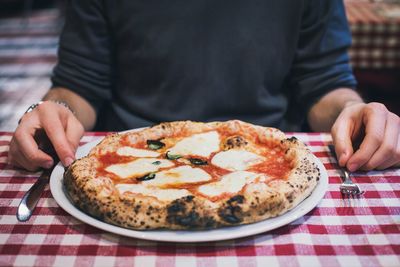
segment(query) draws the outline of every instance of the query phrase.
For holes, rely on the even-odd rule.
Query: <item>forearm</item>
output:
[[[68,104],[69,107],[74,111],[77,118],[82,124],[86,130],[90,130],[94,127],[96,120],[96,113],[93,107],[83,98],[77,94],[67,89],[63,88],[56,88],[51,90],[44,96],[43,100],[55,100],[62,101]]]
[[[356,103],[362,103],[363,101],[359,94],[352,89],[344,88],[339,88],[325,95],[316,103],[311,107],[308,116],[308,122],[310,126],[313,131],[330,131],[333,124],[338,116],[345,106],[355,102]]]

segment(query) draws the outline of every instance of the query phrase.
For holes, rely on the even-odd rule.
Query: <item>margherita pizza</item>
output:
[[[295,138],[286,138],[282,132],[276,129],[258,126],[236,120],[234,121],[205,123],[186,121],[163,123],[140,131],[109,135],[85,157],[74,162],[64,173],[64,185],[72,201],[82,210],[106,222],[133,229],[203,229],[252,223],[283,214],[294,207],[311,194],[319,179],[320,173],[311,152]]]

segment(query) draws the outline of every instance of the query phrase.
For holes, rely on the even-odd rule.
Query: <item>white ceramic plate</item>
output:
[[[245,225],[208,230],[192,231],[154,230],[141,231],[133,230],[109,224],[99,220],[83,212],[72,204],[65,193],[63,183],[63,177],[64,169],[61,164],[58,164],[53,171],[50,180],[50,190],[57,203],[66,211],[71,215],[85,223],[106,231],[124,236],[155,241],[182,242],[202,242],[226,240],[249,236],[272,230],[290,223],[301,217],[313,209],[323,197],[328,187],[328,176],[325,168],[318,158],[315,159],[321,172],[321,175],[319,183],[313,193],[295,208],[288,212],[278,217],[272,218],[256,223]],[[91,142],[81,147],[77,151],[77,158],[80,158],[88,154],[91,148],[98,144],[102,138],[98,140]]]

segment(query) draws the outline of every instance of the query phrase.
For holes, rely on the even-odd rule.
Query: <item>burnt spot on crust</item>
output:
[[[292,183],[288,182],[285,182],[292,188],[294,188],[294,185]]]
[[[229,199],[224,206],[220,208],[218,214],[222,219],[224,221],[231,224],[235,224],[239,223],[243,221],[243,214],[242,209],[239,204],[242,204],[244,201],[244,197],[241,195],[236,195]]]
[[[180,199],[173,201],[167,208],[167,222],[173,224],[182,226],[189,229],[200,228],[210,228],[215,227],[216,223],[212,217],[206,216],[201,216],[197,210],[196,212],[196,206],[194,202],[194,196],[187,196]]]
[[[223,146],[224,150],[227,150],[235,148],[241,148],[247,145],[248,143],[243,137],[239,136],[233,136],[226,139]]]
[[[193,195],[188,195],[190,196],[183,197],[183,200],[187,202],[193,202],[191,201],[195,198],[194,197]]]
[[[183,216],[177,216],[176,219],[176,223],[183,226],[194,227],[196,226],[196,222],[199,218],[199,214],[198,213],[194,211],[189,211],[191,212],[187,213]]]
[[[286,139],[288,141],[294,143],[295,143],[299,140],[294,136],[291,137]]]
[[[228,204],[232,204],[232,203],[236,202],[240,204],[242,204],[244,200],[244,199],[243,195],[238,195],[234,196],[227,201]]]
[[[134,212],[136,213],[140,213],[139,212],[141,208],[141,205],[136,205],[134,208]]]
[[[292,203],[294,199],[294,191],[292,191],[286,195],[286,197],[290,204],[291,203]]]

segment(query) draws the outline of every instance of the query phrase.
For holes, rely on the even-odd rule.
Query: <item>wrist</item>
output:
[[[22,117],[26,114],[31,112],[37,108],[37,107],[46,102],[50,102],[55,103],[64,107],[70,111],[71,113],[75,115],[76,114],[74,111],[66,102],[57,100],[43,100],[45,101],[40,101],[29,106],[20,119],[19,118],[18,125],[21,121]]]
[[[346,107],[358,104],[364,103],[361,97],[355,90],[348,88],[338,88],[328,93],[319,99],[319,101],[313,105],[307,115],[308,122],[310,126],[313,131],[329,131],[337,118],[340,114]]]

